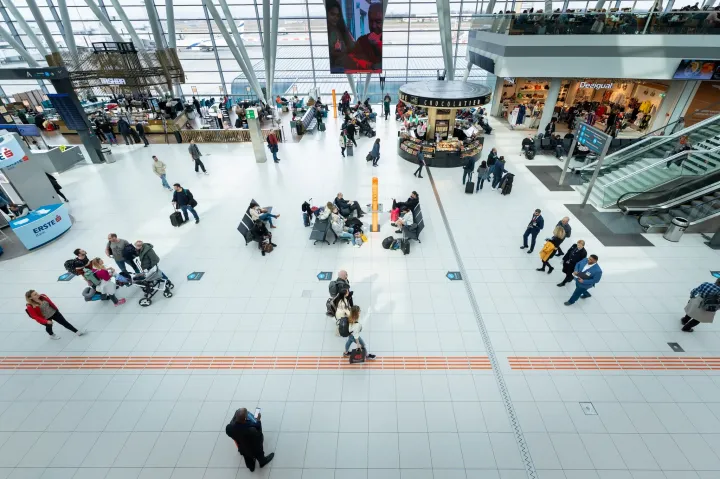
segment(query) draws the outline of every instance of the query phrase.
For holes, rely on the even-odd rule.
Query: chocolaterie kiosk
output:
[[[398,155],[409,162],[417,163],[418,149],[423,148],[425,160],[429,166],[445,168],[460,167],[466,164],[468,157],[479,158],[482,151],[484,138],[480,132],[463,140],[453,136],[459,111],[480,107],[490,102],[491,91],[489,87],[462,81],[441,81],[434,80],[404,84],[399,90],[399,99],[410,107],[420,107],[427,111],[427,127],[424,147],[422,140],[409,132],[400,132],[398,143]]]

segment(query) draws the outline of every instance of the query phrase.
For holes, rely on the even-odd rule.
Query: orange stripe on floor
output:
[[[9,370],[97,369],[115,369],[119,370],[140,369],[179,369],[196,370],[200,369],[271,370],[329,370],[352,369],[405,370],[491,370],[490,362],[486,356],[397,356],[379,357],[363,364],[350,364],[347,358],[331,356],[106,356],[9,356],[0,358],[0,369]]]
[[[584,356],[550,357],[535,356],[525,357],[510,356],[508,360],[512,370],[663,370],[667,371],[686,370],[720,370],[720,357],[685,357],[641,356],[636,357],[620,356]]]

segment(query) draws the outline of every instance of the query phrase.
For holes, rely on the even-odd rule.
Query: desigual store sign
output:
[[[593,83],[582,81],[579,86],[580,88],[587,89],[610,89],[614,86],[612,82],[608,83]]]

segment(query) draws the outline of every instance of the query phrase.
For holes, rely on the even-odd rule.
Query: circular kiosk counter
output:
[[[480,107],[490,102],[491,90],[487,86],[459,81],[431,81],[406,83],[399,90],[399,99],[408,105],[422,107],[428,111],[426,138],[424,147],[422,141],[408,133],[400,133],[398,143],[398,155],[409,162],[417,163],[418,149],[423,148],[425,160],[429,166],[447,168],[464,166],[468,157],[479,158],[485,138],[479,134],[464,141],[452,137],[458,110]]]

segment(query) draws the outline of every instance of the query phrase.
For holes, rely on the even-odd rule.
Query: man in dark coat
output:
[[[256,418],[244,408],[240,408],[235,413],[231,421],[226,427],[226,434],[235,441],[238,448],[238,452],[243,456],[247,467],[252,473],[255,469],[255,461],[257,460],[261,468],[267,465],[274,457],[274,453],[265,456],[263,448],[263,442],[264,438],[262,432],[261,413]]]
[[[576,264],[587,257],[587,252],[584,247],[585,243],[582,239],[570,247],[563,258],[562,270],[566,277],[556,286],[561,287],[568,283],[572,282],[574,269]]]
[[[136,125],[136,129],[138,134],[140,138],[144,143],[145,147],[149,147],[149,142],[146,137],[146,134],[144,126],[142,122],[138,121]]]
[[[126,145],[130,145],[134,144],[131,133],[129,123],[124,118],[120,118],[117,123],[118,131],[123,137],[126,143]]]

